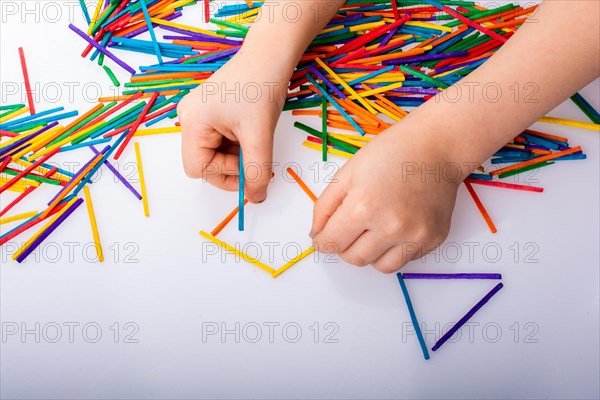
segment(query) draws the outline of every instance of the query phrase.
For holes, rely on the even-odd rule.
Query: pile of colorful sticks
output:
[[[78,195],[91,181],[91,176],[103,166],[111,170],[135,197],[143,201],[146,215],[148,207],[139,151],[140,193],[109,162],[109,157],[120,158],[134,136],[181,132],[175,119],[177,103],[193,88],[201,84],[224,64],[240,49],[244,37],[259,14],[262,3],[223,4],[212,18],[207,14],[209,2],[203,1],[205,18],[218,27],[210,30],[173,22],[196,0],[99,0],[92,16],[87,15],[87,33],[71,24],[70,28],[87,44],[82,55],[101,64],[115,85],[120,84],[111,68],[118,67],[132,75],[119,97],[101,98],[96,106],[80,115],[75,111],[65,112],[61,107],[36,113],[23,51],[20,52],[28,104],[1,105],[0,116],[0,192],[18,192],[18,196],[0,210],[0,218],[40,186],[59,188],[42,212],[30,211],[0,219],[3,225],[27,218],[23,223],[0,236],[0,245],[44,221],[49,221],[16,255],[20,262],[71,213],[81,202]],[[348,0],[307,49],[291,79],[285,108],[297,115],[320,116],[320,130],[297,122],[294,126],[309,134],[304,144],[321,152],[324,161],[329,153],[349,158],[376,135],[397,121],[401,121],[410,111],[474,70],[497,51],[537,8],[507,4],[489,10],[468,1],[423,1]],[[471,186],[475,184],[540,192],[542,188],[504,182],[499,180],[533,169],[548,166],[558,161],[586,158],[579,147],[571,147],[566,138],[527,129],[495,154],[490,163],[502,167],[486,172],[483,168],[464,182],[493,233],[497,229]],[[593,122],[574,121],[545,117],[541,121],[599,131],[600,114],[577,93],[572,99]],[[53,165],[57,154],[74,151],[88,152],[90,159],[78,172],[72,173]],[[133,68],[124,59],[131,51],[155,56],[158,63]],[[241,193],[240,212],[242,217],[244,201]],[[137,38],[147,32],[150,40]],[[93,209],[88,207],[94,227]],[[160,38],[159,29],[167,33]]]
[[[329,153],[349,158],[376,135],[405,117],[409,112],[470,73],[492,56],[537,9],[536,5],[526,8],[510,3],[489,10],[470,1],[441,1],[349,0],[314,40],[303,55],[291,80],[284,110],[293,110],[293,115],[313,115],[321,118],[321,127],[317,130],[298,122],[294,126],[309,134],[303,145],[320,151],[325,162]],[[140,92],[175,95],[196,87],[228,61],[239,49],[254,20],[258,17],[262,4],[250,2],[223,5],[210,20],[218,29],[208,30],[173,22],[180,14],[179,8],[192,3],[184,0],[175,3],[156,1],[108,2],[88,31],[95,37],[89,38],[74,26],[70,27],[89,43],[84,55],[97,48],[92,57],[103,53],[129,72],[136,72],[107,49],[118,49],[156,55],[159,63],[141,67],[125,85],[124,96],[134,95]],[[505,178],[550,165],[557,161],[585,159],[580,147],[570,147],[566,138],[528,129],[497,152],[490,163],[501,168],[486,170],[482,167],[464,182],[492,232],[497,230],[471,185],[480,184],[510,189],[542,192],[542,188],[500,182]],[[544,117],[539,122],[563,124],[577,128],[599,130],[600,114],[578,93],[572,99],[590,119],[592,123]],[[155,27],[168,31],[161,42],[157,38]],[[149,30],[151,40],[134,39]]]
[[[83,203],[79,193],[83,190],[92,229],[92,234],[99,261],[104,261],[96,219],[88,186],[92,183],[92,178],[102,166],[106,166],[135,197],[143,202],[145,216],[149,216],[148,205],[139,144],[135,142],[135,150],[138,169],[141,195],[134,187],[109,161],[111,154],[115,160],[123,153],[133,136],[147,134],[138,129],[141,123],[160,116],[167,111],[161,110],[159,116],[152,107],[160,104],[163,108],[177,99],[160,97],[156,94],[146,102],[132,103],[143,96],[142,92],[123,101],[101,102],[79,117],[76,111],[64,113],[62,107],[36,112],[23,51],[19,49],[29,105],[22,104],[0,105],[0,124],[0,194],[2,198],[0,218],[43,186],[53,193],[43,211],[29,211],[1,218],[0,245],[4,244],[45,221],[45,225],[30,237],[12,256],[15,261],[22,262]],[[78,171],[71,172],[59,167],[58,155],[74,151],[85,152],[88,159]],[[6,224],[25,220],[8,231],[4,229]],[[7,201],[4,196],[10,196],[9,192],[17,193],[15,197]],[[62,120],[74,117],[72,121],[63,125]],[[100,150],[96,149],[99,144],[105,146]]]

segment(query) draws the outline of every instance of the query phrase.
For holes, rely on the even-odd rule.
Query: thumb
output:
[[[271,133],[267,135],[255,135],[251,136],[251,140],[240,140],[244,177],[245,182],[244,187],[247,199],[252,203],[259,203],[264,201],[267,197],[267,188],[272,176],[273,135]]]
[[[342,180],[337,176],[341,174],[336,174],[336,179],[329,184],[319,197],[314,206],[313,211],[313,218],[311,230],[309,235],[312,239],[323,230],[332,216],[344,200],[347,194],[347,190],[345,185]]]

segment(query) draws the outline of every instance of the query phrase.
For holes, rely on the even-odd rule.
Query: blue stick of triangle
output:
[[[155,32],[152,24],[145,0],[140,0],[140,4],[148,29],[148,31],[151,37],[159,64],[163,64],[163,60],[159,44],[157,40]]]
[[[245,199],[244,190],[244,183],[245,179],[244,174],[244,167],[241,147],[240,146],[239,157],[239,201],[238,205],[239,209],[238,216],[238,231],[244,231],[244,197]]]
[[[422,334],[419,323],[416,316],[409,294],[401,273],[397,273],[397,277],[403,293],[412,322],[415,331],[421,348],[426,361],[430,358],[429,353]]]
[[[503,283],[499,283],[474,306],[444,335],[438,340],[432,348],[432,351],[436,351],[438,349],[457,331],[481,308],[503,287]]]

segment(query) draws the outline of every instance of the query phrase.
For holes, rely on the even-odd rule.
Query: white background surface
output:
[[[197,232],[201,229],[209,231],[236,205],[236,196],[186,178],[180,165],[179,140],[177,135],[141,138],[141,142],[152,218],[144,218],[141,204],[105,170],[91,189],[107,261],[103,264],[88,262],[81,248],[93,239],[83,205],[44,245],[38,262],[33,256],[20,266],[10,259],[13,243],[2,247],[0,308],[3,331],[13,324],[33,330],[38,322],[42,334],[38,344],[34,334],[7,336],[0,344],[0,397],[5,398],[499,398],[597,398],[599,394],[599,133],[538,123],[534,128],[569,137],[571,145],[581,145],[589,159],[555,164],[527,178],[546,188],[542,194],[475,187],[500,231],[492,236],[465,189],[461,188],[448,241],[436,255],[409,265],[405,272],[502,272],[505,288],[474,317],[471,334],[465,327],[455,343],[447,343],[427,361],[423,360],[397,280],[368,268],[354,268],[336,259],[328,263],[322,257],[306,259],[276,280],[255,267],[223,254],[203,256],[209,248]],[[3,103],[25,102],[24,98],[9,95],[13,84],[21,82],[17,48],[24,46],[32,80],[40,87],[39,110],[60,106],[86,112],[98,96],[95,87],[110,95],[110,81],[97,65],[78,56],[85,44],[66,27],[70,21],[84,27],[75,1],[15,2],[1,0],[0,59]],[[232,243],[261,245],[263,261],[269,259],[265,242],[276,242],[273,265],[284,264],[283,245],[293,242],[307,248],[312,204],[296,185],[283,179],[284,163],[298,162],[308,183],[318,194],[326,186],[319,153],[300,146],[304,136],[291,126],[295,118],[286,112],[278,125],[274,160],[280,162],[267,202],[247,207],[247,232],[238,233],[234,222],[219,237]],[[429,331],[426,341],[431,348],[443,326],[457,320],[496,283],[491,281],[451,282],[406,281],[419,318]],[[202,337],[208,323],[224,324],[232,330],[238,322],[243,335],[237,344],[233,334]],[[572,102],[566,102],[549,115],[587,120]],[[46,190],[15,209],[14,213],[41,207],[54,191]],[[600,104],[598,80],[581,92],[596,108]],[[192,24],[201,20],[201,6],[186,9],[182,21]],[[131,65],[154,64],[154,58],[120,53]],[[296,335],[293,328],[283,335],[282,326],[293,322],[303,330],[297,343],[287,343]],[[98,343],[87,343],[96,335],[92,326],[84,336],[82,327],[90,323],[103,329]],[[92,155],[80,150],[63,159],[84,161]],[[262,326],[262,338],[251,344],[254,323]],[[125,334],[137,326],[136,343],[125,343]],[[325,343],[324,335],[336,326],[335,343]],[[54,323],[62,327],[62,336],[56,344],[49,341],[55,336]],[[272,344],[265,323],[277,323]],[[125,161],[135,161],[133,146],[124,155]],[[120,172],[132,174],[131,164],[121,163]],[[8,2],[17,6],[17,14],[8,13]],[[314,323],[319,323],[318,344],[314,339]],[[71,344],[68,323],[76,323]],[[306,123],[317,127],[316,119],[305,118]],[[75,85],[72,98],[65,88]],[[70,257],[68,245],[77,246]],[[39,11],[27,15],[25,7]],[[115,343],[116,322],[120,335]]]

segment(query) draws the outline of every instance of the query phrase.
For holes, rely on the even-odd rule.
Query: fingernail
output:
[[[261,203],[265,201],[267,197],[267,190],[265,189],[259,189],[259,190],[255,192],[254,198],[257,199],[256,203]]]

